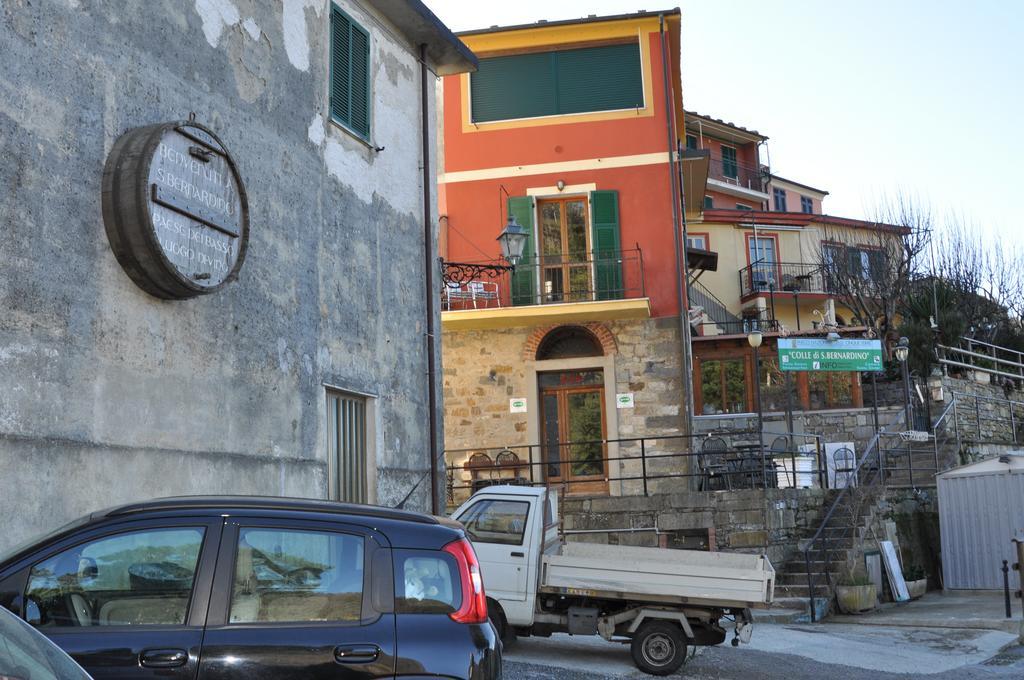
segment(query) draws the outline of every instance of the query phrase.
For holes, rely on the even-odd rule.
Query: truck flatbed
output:
[[[557,553],[543,555],[540,591],[561,594],[579,594],[606,599],[625,599],[643,602],[687,604],[705,606],[745,608],[767,608],[772,601],[775,573],[766,557],[758,555],[572,543],[560,545]]]

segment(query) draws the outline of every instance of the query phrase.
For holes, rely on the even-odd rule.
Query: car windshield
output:
[[[79,518],[50,531],[40,534],[34,535],[30,538],[17,544],[3,553],[0,553],[0,566],[13,558],[21,552],[34,545],[45,542],[57,535],[74,528],[83,525],[89,521],[90,517],[86,516]]]
[[[0,607],[0,678],[9,678],[13,680],[90,680],[89,676],[69,657],[46,638],[9,612]]]

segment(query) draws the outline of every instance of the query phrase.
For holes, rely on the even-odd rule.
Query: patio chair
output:
[[[464,302],[472,299],[472,293],[464,288],[462,285],[456,282],[446,283],[443,290],[442,309],[452,310],[454,302]]]
[[[482,301],[485,307],[489,307],[491,301],[496,301],[500,308],[500,302],[497,283],[474,280],[467,284],[468,293],[472,301],[474,309],[478,307],[478,301]]]
[[[779,465],[777,461],[775,460],[777,456],[784,456],[787,454],[791,461],[793,461],[794,456],[790,444],[789,437],[785,435],[780,435],[774,439],[770,447],[771,456],[770,465],[772,469],[774,484],[770,484],[773,488],[777,488],[778,484],[778,476],[777,476]],[[796,486],[796,477],[795,462],[792,462],[792,482],[794,489]]]
[[[720,480],[724,479],[728,489],[732,491],[732,479],[731,474],[732,470],[727,458],[729,449],[724,438],[708,436],[702,444],[699,459],[702,474],[701,483],[701,490],[717,490],[712,487],[720,486]]]
[[[522,484],[526,481],[521,476],[521,471],[523,466],[517,454],[510,450],[505,450],[497,454],[495,461],[495,466],[500,479],[502,476],[502,472],[508,471],[512,473],[511,478],[502,478],[502,483],[513,484]]]
[[[494,465],[493,461],[489,455],[483,452],[476,452],[470,456],[469,460],[463,465],[470,472],[470,481],[473,492],[490,485],[494,484]]]
[[[833,456],[835,488],[843,488],[847,486],[856,486],[856,481],[853,474],[856,469],[856,458],[852,450],[846,447],[842,447],[833,452]],[[843,479],[843,483],[840,487],[840,479]]]

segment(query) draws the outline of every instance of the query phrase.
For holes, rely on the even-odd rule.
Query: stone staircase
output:
[[[841,574],[860,559],[865,541],[873,541],[870,528],[881,516],[880,502],[881,487],[867,487],[843,495],[827,525],[823,529],[818,543],[808,552],[806,561],[803,551],[818,529],[808,530],[800,542],[801,550],[797,551],[790,560],[776,567],[775,607],[759,619],[777,622],[784,609],[788,622],[801,623],[810,622],[812,602],[815,611],[814,620],[820,620],[829,614],[833,597],[832,587]],[[825,507],[831,507],[840,494],[837,490],[827,496]]]

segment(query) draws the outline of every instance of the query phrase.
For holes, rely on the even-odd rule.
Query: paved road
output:
[[[848,680],[903,680],[907,678],[927,678],[931,680],[1001,680],[1005,678],[1024,678],[1024,647],[1016,643],[1016,636],[995,631],[922,628],[891,628],[857,625],[826,624],[813,626],[789,625],[759,625],[751,645],[735,649],[727,645],[703,650],[689,661],[677,676],[698,680],[788,680],[834,678]],[[522,639],[506,650],[505,676],[507,680],[573,680],[587,678],[651,678],[633,667],[627,647],[593,638],[554,636],[550,639]]]

